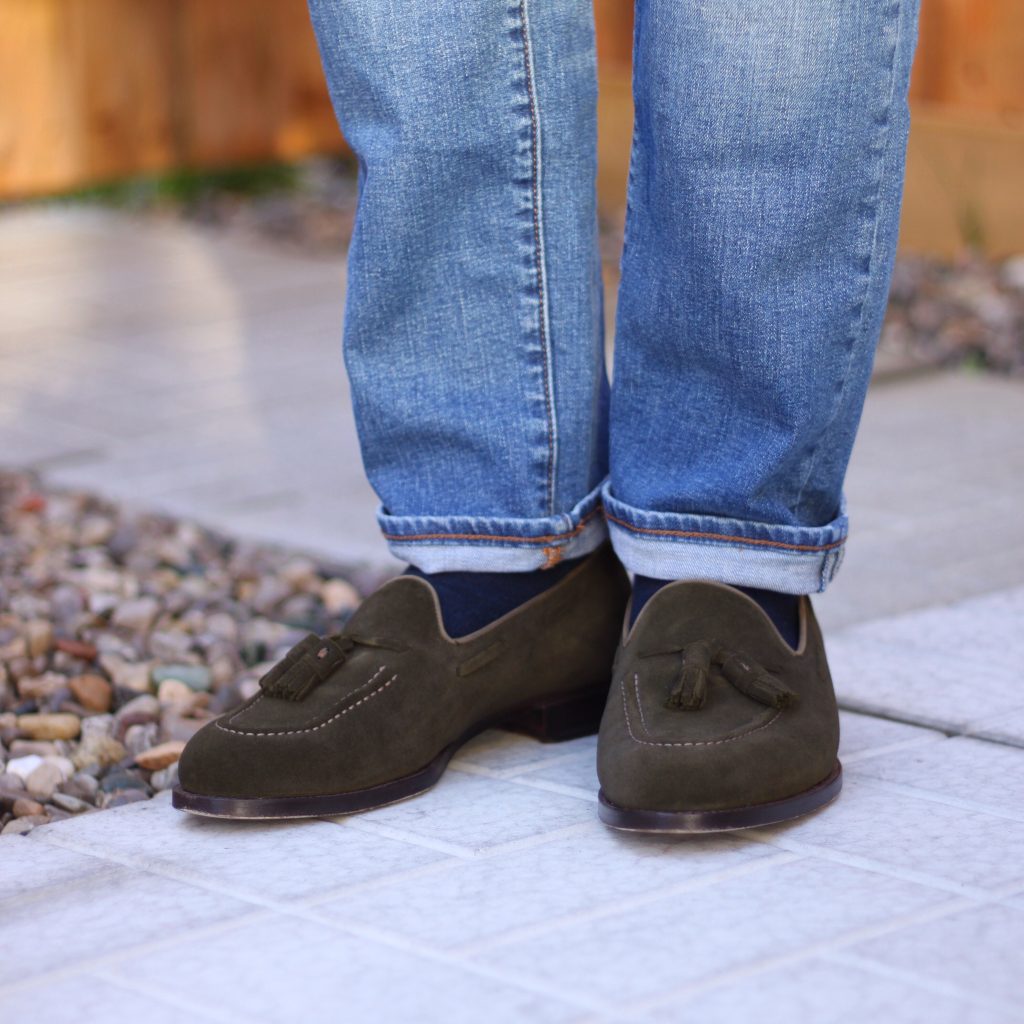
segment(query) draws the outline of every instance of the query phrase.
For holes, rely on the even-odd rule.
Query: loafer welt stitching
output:
[[[676,742],[647,740],[639,738],[633,731],[628,704],[625,680],[621,680],[620,685],[623,703],[625,722],[630,738],[638,744],[660,747],[696,747],[718,745],[735,741],[744,738],[769,727],[777,721],[781,714],[781,710],[777,710],[767,722],[741,733],[721,739],[706,741],[680,741]],[[634,684],[637,688],[637,703],[642,718],[642,707],[639,700],[638,676],[634,674]]]
[[[319,730],[352,711],[389,687],[398,678],[397,673],[375,690],[360,699],[348,707],[317,725],[308,728],[288,730],[264,731],[245,731],[228,727],[215,720],[215,726],[219,729],[233,734],[259,738],[303,734]]]

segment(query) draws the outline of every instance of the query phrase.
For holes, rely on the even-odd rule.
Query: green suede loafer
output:
[[[711,582],[680,581],[663,587],[648,601],[619,648],[598,741],[599,815],[606,824],[621,830],[666,833],[688,833],[738,829],[792,819],[826,805],[840,793],[842,777],[837,755],[839,735],[838,712],[820,629],[808,597],[800,600],[800,645],[794,652],[756,602],[733,588]]]
[[[345,814],[395,802],[427,790],[439,779],[457,748],[480,731],[493,726],[528,732],[547,742],[595,733],[605,704],[618,631],[629,592],[628,579],[606,544],[554,586],[483,629],[455,640],[446,635],[436,594],[426,580],[404,575],[387,583],[361,605],[340,635],[306,638],[262,679],[260,692],[236,710],[204,726],[186,746],[179,763],[179,785],[173,792],[174,807],[205,816],[251,819],[282,818]]]

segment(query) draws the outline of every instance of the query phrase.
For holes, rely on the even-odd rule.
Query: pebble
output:
[[[10,757],[21,757],[35,754],[43,758],[57,755],[58,751],[54,742],[19,739],[12,740],[10,751]]]
[[[30,657],[36,657],[47,653],[53,645],[54,634],[53,625],[46,619],[33,619],[26,624],[25,634],[28,653]]]
[[[153,681],[158,684],[169,679],[176,679],[195,691],[205,691],[210,689],[212,680],[210,671],[204,666],[177,664],[156,667],[152,673]]]
[[[68,681],[62,675],[52,672],[47,672],[37,676],[19,679],[17,686],[19,695],[25,699],[43,701],[48,699],[66,686]]]
[[[12,813],[18,818],[41,815],[45,813],[45,809],[43,805],[32,799],[27,797],[23,797],[14,801],[12,808]]]
[[[101,797],[100,806],[104,808],[113,808],[143,801],[149,799],[149,793],[145,790],[138,790],[132,789],[123,791],[105,794]]]
[[[43,758],[38,755],[28,755],[24,757],[10,759],[5,767],[6,773],[12,774],[19,778],[24,782],[29,776],[34,771],[43,764]]]
[[[26,788],[29,794],[37,799],[45,801],[49,799],[64,780],[63,775],[59,767],[52,763],[44,762],[37,767],[26,779]]]
[[[15,818],[10,821],[0,829],[0,835],[24,835],[30,832],[35,826],[35,821],[31,818]]]
[[[85,801],[67,793],[55,792],[51,798],[51,803],[57,807],[71,814],[78,814],[92,809],[91,804]]]
[[[161,705],[173,705],[190,704],[195,692],[185,683],[178,679],[168,678],[160,682],[157,691],[157,697]]]
[[[136,757],[144,751],[150,749],[157,743],[159,736],[159,726],[154,722],[131,725],[125,732],[123,743],[128,753]]]
[[[142,694],[125,703],[117,712],[114,717],[115,732],[121,723],[136,724],[157,720],[160,713],[160,703],[156,696],[149,694]]]
[[[93,674],[86,674],[73,677],[69,682],[70,690],[80,705],[87,710],[97,712],[107,712],[111,706],[113,691],[111,684],[101,676]]]
[[[11,772],[5,771],[0,773],[0,791],[15,791],[24,789],[24,779],[20,776]]]
[[[74,657],[86,661],[93,661],[97,656],[98,652],[96,646],[93,644],[73,639],[65,638],[59,638],[56,642],[57,649]]]
[[[335,616],[345,611],[355,610],[359,602],[359,595],[355,588],[347,581],[338,578],[326,581],[321,590],[321,599],[328,614]]]
[[[20,731],[32,738],[41,740],[72,739],[78,736],[81,730],[81,719],[76,715],[69,713],[55,713],[53,714],[26,714],[18,716],[18,727]]]
[[[94,777],[82,772],[76,772],[62,787],[65,795],[77,798],[90,803],[94,802],[99,786],[98,780]]]
[[[83,739],[72,758],[74,765],[77,769],[82,770],[94,765],[103,766],[115,764],[123,760],[128,756],[128,752],[121,743],[110,736],[93,734]]]
[[[150,784],[155,791],[163,791],[177,785],[178,781],[178,764],[176,762],[159,771],[154,771],[150,778]]]
[[[179,740],[166,742],[150,748],[136,755],[135,761],[141,768],[152,771],[159,771],[177,762],[186,743]]]

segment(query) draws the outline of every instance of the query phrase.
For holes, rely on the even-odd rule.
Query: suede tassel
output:
[[[260,688],[266,696],[293,701],[301,701],[318,685],[329,677],[344,661],[350,646],[310,634],[291,649],[280,662],[267,672],[260,680]]]

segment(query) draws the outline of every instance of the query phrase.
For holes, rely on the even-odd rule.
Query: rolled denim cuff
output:
[[[569,512],[542,518],[510,518],[479,516],[394,516],[379,508],[377,518],[391,553],[425,572],[460,571],[505,572],[529,571],[552,567],[564,559],[582,556],[597,548],[607,537],[607,528],[601,513],[599,485]]]
[[[843,557],[848,527],[845,496],[841,497],[838,517],[822,527],[797,527],[697,514],[646,511],[623,503],[612,496],[607,482],[603,491],[603,503],[613,546],[622,564],[632,572],[659,579],[706,579],[729,584],[769,589],[785,593],[804,594],[824,591],[837,573]]]

